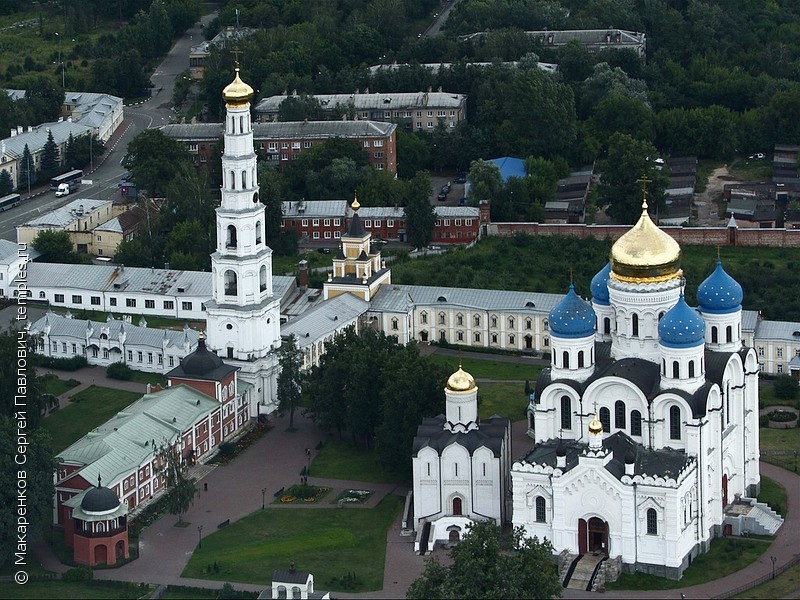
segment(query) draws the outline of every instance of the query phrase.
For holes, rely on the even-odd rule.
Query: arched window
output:
[[[427,324],[427,313],[423,311],[423,312],[420,313],[420,320],[422,324]]]
[[[619,429],[626,429],[626,407],[624,401],[619,400],[615,402],[615,427]]]
[[[572,430],[572,421],[571,398],[568,396],[561,396],[561,429]]]
[[[610,420],[610,410],[604,407],[599,409],[599,419],[603,427],[604,432],[610,432],[611,427]]]
[[[670,407],[669,414],[669,431],[670,439],[675,440],[681,440],[681,410],[679,406],[674,405]]]
[[[454,497],[452,503],[453,512],[453,516],[461,516],[463,511],[462,504],[462,499],[459,497]],[[457,477],[457,471],[456,475]],[[457,466],[456,469],[457,470]]]
[[[566,369],[568,369],[570,365],[569,357],[569,353],[568,351],[564,351],[562,357],[562,367]]]
[[[498,334],[492,333],[491,338],[491,342],[492,344],[496,344],[498,339],[497,336],[497,335]]]
[[[237,277],[236,273],[232,270],[227,270],[224,275],[224,291],[225,295],[235,296],[238,294]]]
[[[259,245],[262,241],[262,229],[261,222],[257,220],[255,228],[255,243]]]
[[[509,343],[510,345],[514,345],[515,343],[515,337],[512,333],[512,335],[509,335]]]
[[[511,330],[512,329],[515,327],[515,321],[514,317],[509,317],[508,320],[508,326]]]
[[[611,323],[610,318],[606,317],[605,319],[604,317],[604,334],[609,335],[610,335],[611,329]]]
[[[659,311],[658,320],[660,321],[663,316],[664,316],[665,312],[661,311],[660,313]]]
[[[244,117],[242,116],[239,117],[240,125],[240,133],[244,133]]]
[[[232,190],[236,189],[235,173],[232,169],[230,172],[230,185]]]
[[[267,270],[266,265],[262,265],[259,272],[259,286],[261,293],[267,289]]]
[[[497,318],[496,316],[492,316],[491,319],[491,326],[492,328],[496,328],[497,326]]]
[[[525,329],[527,330],[531,330],[532,328],[532,320],[529,318],[527,318],[525,322]]]
[[[226,248],[237,248],[237,231],[235,225],[227,225],[226,244]]]
[[[397,318],[392,318],[391,323],[391,327],[393,331],[397,331],[399,322]]]
[[[711,331],[711,342],[713,343],[717,343],[718,341],[718,331],[716,326],[712,326]]]
[[[277,589],[277,595],[278,599],[286,599],[287,597],[287,590],[285,586],[280,585]]]
[[[638,337],[639,335],[639,321],[638,314],[634,313],[632,316],[632,336],[634,337]]]
[[[440,312],[438,316],[439,318],[439,323],[440,325],[444,325],[445,323],[446,316],[444,312]]]
[[[584,366],[584,350],[583,352],[582,350],[578,352],[578,368],[583,368]]]
[[[241,174],[242,180],[242,189],[247,189],[247,174],[246,170],[242,170]]]
[[[302,596],[302,591],[300,587],[298,586],[293,586],[292,591],[292,596],[293,600],[299,600]]]
[[[630,430],[632,436],[642,436],[642,420],[640,411],[634,409],[631,413],[631,426]]]
[[[730,343],[731,342],[733,341],[732,337],[733,333],[732,332],[732,325],[731,327],[730,325],[726,327],[726,342]]]
[[[537,496],[535,500],[535,518],[536,522],[542,523],[546,523],[546,503],[545,498],[541,496]]]
[[[688,375],[690,378],[695,377],[695,364],[693,360],[690,360],[688,366]]]
[[[479,315],[475,315],[474,318],[474,325],[475,327],[479,327],[480,325],[480,317]]]
[[[672,367],[673,365],[673,375],[672,373],[673,378],[678,379],[680,378],[680,365],[678,361],[674,361]]]
[[[646,513],[646,519],[647,535],[657,535],[657,513],[655,509],[649,508]]]
[[[461,326],[462,324],[463,326],[463,316],[460,312],[458,315],[457,313],[457,325]]]

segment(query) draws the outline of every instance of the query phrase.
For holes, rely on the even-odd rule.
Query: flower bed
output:
[[[768,413],[768,425],[770,428],[785,429],[797,427],[798,416],[795,412],[783,410],[777,410]]]
[[[334,502],[341,503],[364,503],[370,498],[373,492],[368,490],[358,490],[351,489],[342,491]]]
[[[304,484],[299,484],[290,487],[284,493],[276,502],[284,504],[295,503],[299,504],[306,503],[313,503],[318,501],[322,498],[329,492],[329,488]]]

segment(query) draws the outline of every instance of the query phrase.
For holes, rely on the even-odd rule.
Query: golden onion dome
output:
[[[222,94],[223,98],[227,105],[232,106],[240,106],[249,103],[252,98],[254,93],[253,89],[249,85],[242,81],[239,75],[239,68],[235,67],[235,77],[233,81],[225,87]]]
[[[354,195],[354,200],[350,206],[353,211],[356,212],[358,211],[361,205],[360,204],[356,197]]]
[[[681,250],[679,245],[673,238],[656,226],[649,216],[645,199],[642,208],[642,213],[637,223],[614,243],[611,250],[611,277],[621,281],[637,283],[645,282],[649,283],[668,280],[681,276]]]
[[[603,428],[602,424],[599,420],[595,412],[592,419],[589,424],[589,433],[594,435],[603,434]]]
[[[447,390],[455,392],[464,392],[472,390],[476,388],[476,384],[474,379],[470,374],[466,372],[459,365],[459,369],[449,377],[446,386]]]

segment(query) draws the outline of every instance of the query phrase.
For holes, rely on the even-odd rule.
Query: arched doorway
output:
[[[95,564],[103,565],[108,563],[107,556],[107,547],[103,544],[98,544],[95,548]]]
[[[424,330],[420,332],[420,337],[422,342],[428,342],[428,331]]]
[[[463,512],[462,505],[462,498],[458,497],[453,498],[452,506],[453,510],[452,514],[455,516],[462,516]]]
[[[460,540],[460,534],[458,530],[457,529],[453,529],[449,531],[448,538],[449,542],[453,543],[455,542],[459,542]]]
[[[724,510],[728,503],[728,477],[725,473],[722,478],[722,505]]]
[[[532,335],[528,334],[524,337],[524,341],[525,349],[527,350],[531,350],[533,346],[533,340]]]
[[[609,551],[608,545],[609,535],[609,530],[608,523],[598,517],[592,517],[587,521],[583,519],[579,519],[579,553],[583,554],[595,552],[602,553],[608,555]]]

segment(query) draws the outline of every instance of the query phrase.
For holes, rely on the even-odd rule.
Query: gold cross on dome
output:
[[[242,54],[242,51],[237,46],[230,52],[235,55],[235,67],[238,68],[239,66],[239,59],[238,57],[241,52]]]
[[[642,174],[641,178],[637,179],[637,182],[641,183],[642,187],[643,203],[643,208],[647,209],[647,199],[648,195],[647,184],[653,182],[653,180],[647,178],[646,174]]]

